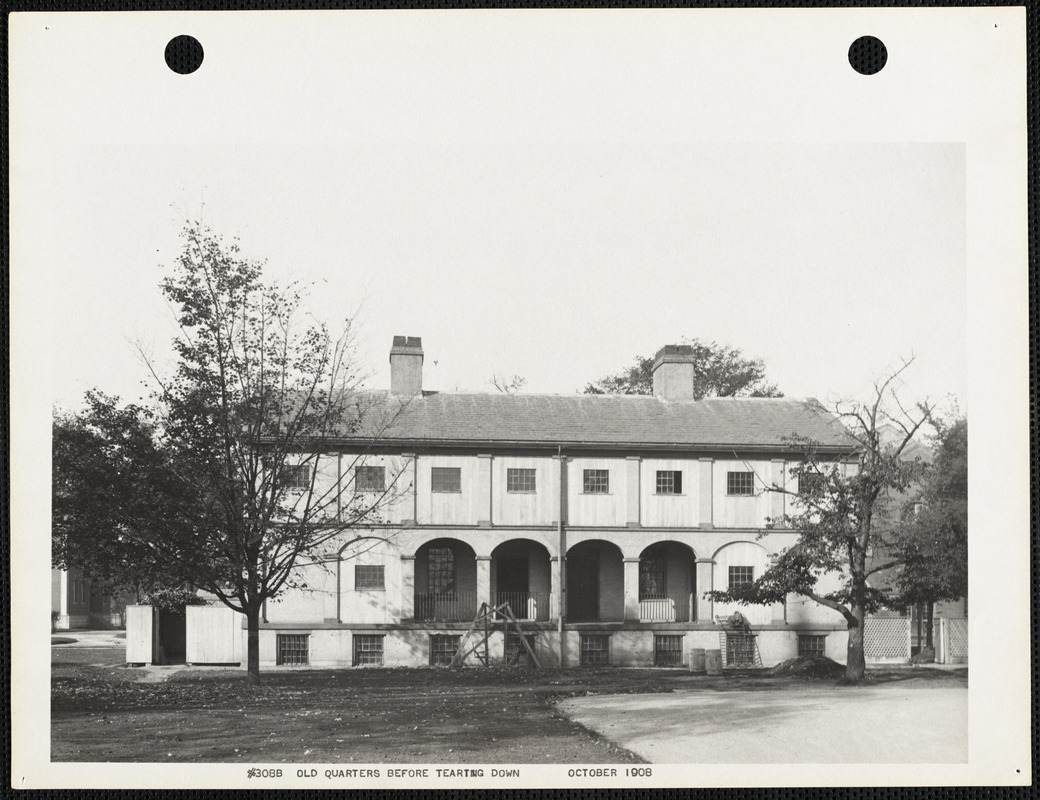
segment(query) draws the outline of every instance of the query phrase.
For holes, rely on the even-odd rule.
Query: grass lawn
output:
[[[245,681],[243,671],[192,669],[174,673],[164,682],[141,682],[142,671],[123,666],[123,648],[55,648],[52,669],[52,761],[372,763],[376,762],[484,764],[641,762],[638,757],[569,720],[555,709],[558,699],[583,695],[683,690],[730,691],[806,686],[807,680],[771,677],[761,672],[732,674],[719,678],[692,676],[682,670],[578,669],[563,671],[498,668],[420,669],[269,670],[258,686]],[[903,676],[943,683],[966,680],[966,676],[927,670],[887,670],[874,674],[874,682],[901,680]]]

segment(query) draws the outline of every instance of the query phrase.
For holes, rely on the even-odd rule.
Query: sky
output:
[[[476,37],[465,26],[455,50],[417,24],[386,25],[396,47],[387,48],[363,25],[304,26],[311,48],[280,72],[260,57],[276,28],[263,24],[236,39],[220,26],[194,28],[207,47],[202,69],[186,77],[123,49],[99,61],[91,48],[112,31],[99,26],[94,39],[66,32],[59,18],[39,38],[40,91],[53,90],[52,71],[61,71],[60,95],[34,95],[33,117],[12,119],[27,179],[15,198],[28,211],[20,262],[58,337],[40,346],[40,364],[57,405],[74,408],[91,386],[133,400],[148,392],[143,352],[161,372],[169,370],[174,319],[157,286],[177,255],[184,221],[199,219],[226,238],[237,237],[246,256],[267,261],[267,278],[310,285],[309,311],[335,328],[352,318],[358,366],[374,389],[387,386],[389,344],[397,334],[423,337],[426,389],[488,391],[493,375],[524,377],[526,392],[569,393],[684,338],[715,340],[765,360],[767,377],[791,397],[866,399],[873,382],[913,355],[903,397],[966,404],[966,211],[963,142],[849,140],[831,136],[834,103],[860,102],[869,114],[889,71],[867,85],[846,64],[834,86],[815,83],[820,119],[791,118],[790,89],[778,76],[731,66],[726,92],[708,80],[716,45],[709,24],[682,32],[673,25],[647,26],[646,39],[608,15],[545,27],[485,23]],[[171,28],[149,17],[139,24],[163,44]],[[82,59],[91,70],[67,70]]]
[[[55,401],[68,408],[92,385],[130,400],[148,377],[137,348],[168,370],[174,316],[157,289],[175,259],[185,219],[199,219],[226,238],[237,237],[246,256],[267,262],[266,277],[308,285],[307,310],[337,330],[347,318],[354,320],[358,363],[374,388],[388,385],[388,351],[393,334],[423,336],[426,389],[486,391],[493,374],[524,376],[526,392],[568,393],[685,337],[720,341],[766,361],[768,377],[790,396],[861,397],[874,379],[913,355],[905,389],[911,398],[956,396],[963,406],[965,383],[964,148],[954,145],[845,144],[839,145],[712,144],[708,145],[398,145],[361,148],[195,147],[99,146],[70,156],[80,180],[50,208],[65,234],[55,247],[51,315],[62,324],[66,344],[55,353]]]

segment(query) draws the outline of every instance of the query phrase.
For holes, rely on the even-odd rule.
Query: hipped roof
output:
[[[650,396],[620,395],[545,395],[429,392],[405,400],[387,392],[369,392],[357,397],[361,423],[352,433],[345,425],[337,437],[345,442],[361,439],[399,445],[408,442],[425,445],[574,446],[643,449],[655,448],[790,450],[804,447],[794,439],[812,439],[821,449],[851,451],[856,446],[835,417],[820,409],[815,402],[782,398],[709,398],[685,402],[669,402]]]

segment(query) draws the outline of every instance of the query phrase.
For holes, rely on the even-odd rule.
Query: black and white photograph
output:
[[[1024,11],[1018,8],[930,9],[24,13],[11,16],[11,214],[12,786],[21,787],[398,788],[1029,784],[1029,510]]]

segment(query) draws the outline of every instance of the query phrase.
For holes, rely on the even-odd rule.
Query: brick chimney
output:
[[[390,388],[392,393],[404,396],[413,396],[422,393],[422,374],[423,352],[421,342],[421,337],[401,336],[394,336],[390,355],[391,375]]]
[[[689,345],[666,345],[657,352],[652,369],[653,385],[653,396],[668,401],[690,401],[694,399],[694,385],[695,381],[693,355],[693,348]]]

